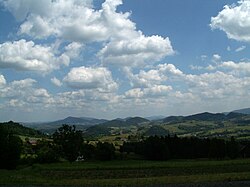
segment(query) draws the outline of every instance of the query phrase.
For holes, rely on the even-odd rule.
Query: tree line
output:
[[[228,141],[221,139],[214,138],[212,139],[200,139],[195,137],[185,138],[180,138],[176,136],[151,136],[140,141],[132,142],[124,142],[117,150],[112,143],[102,142],[89,142],[85,140],[81,131],[76,130],[75,126],[63,125],[55,132],[51,138],[38,140],[34,146],[27,138],[24,142],[9,129],[4,125],[0,125],[0,168],[9,169],[14,169],[19,164],[48,163],[63,161],[67,160],[67,161],[71,162],[83,160],[99,160],[103,161],[108,160],[118,159],[117,155],[128,156],[131,152],[141,156],[143,159],[154,160],[183,159],[209,158],[222,159],[227,157],[233,159],[239,157],[240,152],[242,145],[233,138]],[[245,142],[244,144],[249,146],[249,142]]]
[[[161,136],[163,137],[155,136],[151,136],[142,141],[136,142],[124,142],[120,149],[121,152],[131,153],[132,152],[138,154],[142,156],[146,159],[153,160],[157,160],[180,159],[191,159],[204,158],[223,159],[227,157],[232,159],[237,158],[240,154],[240,145],[232,136],[231,140],[227,141],[223,139],[211,138],[213,139],[202,139],[194,137],[190,137],[180,138],[176,136],[173,137],[169,136]]]
[[[23,141],[8,128],[8,126],[0,125],[0,169],[15,169],[19,164],[50,163],[68,160],[66,161],[73,162],[77,160],[99,160],[103,161],[107,160],[111,160],[115,158],[115,149],[114,145],[106,142],[98,142],[94,145],[88,142],[84,141],[83,137],[82,132],[75,129],[75,126],[64,125],[57,130],[50,139],[45,139],[37,140],[35,146],[30,142],[28,138]]]

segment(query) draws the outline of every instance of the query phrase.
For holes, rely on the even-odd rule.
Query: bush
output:
[[[37,155],[37,159],[36,157],[37,162],[42,163],[50,163],[57,162],[59,161],[59,157],[57,153],[50,147],[46,146],[42,147],[42,148],[38,150]]]

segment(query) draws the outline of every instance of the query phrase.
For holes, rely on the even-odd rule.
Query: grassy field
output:
[[[121,161],[95,162],[80,162],[71,164],[66,162],[62,163],[53,164],[35,165],[27,167],[23,167],[13,171],[4,170],[0,170],[0,184],[9,184],[14,185],[18,184],[41,185],[67,185],[114,186],[135,185],[139,186],[156,184],[179,183],[209,182],[243,180],[250,180],[250,159],[242,159],[240,160],[227,160],[223,161],[201,160],[184,160],[159,162],[157,161],[141,161],[137,160]]]

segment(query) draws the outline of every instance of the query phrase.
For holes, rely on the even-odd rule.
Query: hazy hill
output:
[[[186,116],[170,116],[163,119],[163,123],[169,123],[167,124],[177,123],[181,123],[187,121],[205,121],[220,122],[225,120],[236,119],[241,118],[247,116],[247,114],[238,113],[234,112],[231,112],[227,114],[221,113],[215,113],[203,112],[205,113],[200,113],[192,115]]]
[[[103,123],[97,124],[101,126],[112,127],[125,127],[133,125],[141,125],[139,124],[150,122],[149,120],[141,117],[130,117],[128,118],[122,119],[118,118],[113,120],[107,121]]]
[[[184,117],[182,116],[171,116],[167,117],[163,119],[163,123],[175,123],[183,121]]]
[[[113,119],[115,120],[111,120],[100,124],[94,126],[98,126],[113,127],[120,127],[127,126],[127,125],[126,121],[125,121],[121,119]]]
[[[215,114],[207,112],[203,112],[205,113],[201,113],[188,116],[184,117],[184,120],[189,120],[204,121],[221,121],[225,119],[226,119],[226,115],[222,113],[217,113]]]
[[[126,121],[127,125],[137,125],[142,124],[140,123],[150,122],[150,120],[140,117],[129,117],[131,118],[127,118]]]
[[[232,112],[236,113],[249,114],[250,114],[250,108],[246,108],[244,109],[235,110]]]
[[[151,121],[157,120],[161,120],[165,118],[165,116],[160,115],[158,116],[153,116],[145,117],[145,119],[147,119]]]
[[[45,124],[52,125],[59,125],[63,124],[76,125],[94,125],[106,122],[108,120],[102,119],[91,118],[85,117],[72,117],[70,116],[64,119],[51,122]]]
[[[238,118],[246,117],[248,115],[246,114],[234,112],[231,112],[226,115],[226,116],[228,120]]]
[[[104,119],[100,119],[85,117],[72,117],[70,116],[64,119],[51,122],[35,123],[24,123],[25,126],[38,130],[42,132],[51,134],[55,132],[56,130],[57,129],[63,125],[61,124],[75,125],[77,130],[84,130],[90,127],[91,126],[102,123],[106,122],[108,121]]]

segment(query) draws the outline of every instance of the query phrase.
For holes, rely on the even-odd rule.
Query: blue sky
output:
[[[250,0],[223,0],[217,1],[203,0],[187,0],[183,1],[169,0],[108,0],[104,1],[90,0],[58,0],[54,1],[48,0],[41,1],[27,0],[0,0],[0,121],[49,121],[71,116],[85,116],[110,119],[118,117],[136,116],[171,115],[186,115],[205,111],[214,112],[223,112],[243,108],[250,107],[249,95],[250,85],[250,56],[249,52],[250,32]]]

